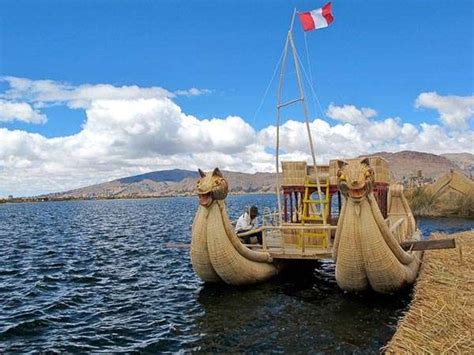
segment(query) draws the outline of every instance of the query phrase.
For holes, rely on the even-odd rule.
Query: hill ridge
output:
[[[194,193],[196,179],[198,175],[197,171],[181,169],[170,169],[150,172],[118,179],[72,190],[50,194],[42,196],[59,199],[66,198],[99,198],[154,197],[189,195]],[[470,153],[449,153],[440,155],[406,150],[398,152],[379,152],[363,156],[381,156],[389,161],[394,180],[402,181],[416,175],[420,169],[424,177],[434,179],[451,170],[457,170],[470,178],[474,173],[474,155]],[[249,173],[221,170],[229,181],[230,193],[244,193],[273,192],[275,188],[275,174],[262,172]]]

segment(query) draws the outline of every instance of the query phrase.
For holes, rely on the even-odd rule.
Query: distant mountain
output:
[[[177,182],[181,181],[186,178],[191,177],[195,178],[199,175],[196,171],[192,171],[176,169],[171,170],[156,171],[134,176],[118,179],[117,181],[124,184],[129,184],[143,181],[144,180],[149,180],[157,182]]]
[[[470,177],[474,176],[474,155],[469,153],[452,153],[450,154],[444,154],[440,155],[450,160],[456,164],[462,171],[466,172],[466,175]]]
[[[397,153],[380,152],[372,154],[372,156],[380,156],[386,159],[391,167],[392,177],[395,181],[400,181],[405,177],[415,176],[418,173],[419,169],[424,177],[436,179],[441,175],[451,170],[461,171],[464,175],[469,176],[470,170],[459,164],[459,159],[458,154],[453,154],[437,155],[429,153],[410,151],[395,152]],[[464,159],[472,162],[474,159],[474,155],[467,153],[462,153]]]
[[[175,196],[185,196],[195,193],[196,183],[198,173],[193,171],[181,170],[175,170],[157,171],[107,182],[64,192],[49,194],[45,197],[56,199],[81,198],[121,198]],[[275,175],[272,173],[259,173],[251,174],[227,171],[222,172],[229,181],[230,189],[230,193],[248,193],[269,192],[274,191]],[[180,180],[177,180],[181,177],[185,177]]]
[[[151,172],[112,181],[68,191],[46,195],[49,198],[57,199],[78,198],[122,198],[176,196],[183,196],[195,194],[196,181],[198,174],[194,171],[175,169]],[[395,153],[381,152],[372,155],[381,156],[388,160],[391,168],[393,181],[401,181],[405,178],[417,175],[419,169],[425,178],[435,179],[441,175],[451,170],[456,170],[469,177],[474,172],[474,155],[469,153],[438,155],[412,151],[403,151]],[[275,173],[259,173],[251,174],[227,171],[222,171],[229,181],[230,193],[258,193],[275,191]]]

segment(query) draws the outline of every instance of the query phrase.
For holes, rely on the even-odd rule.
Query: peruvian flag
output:
[[[332,4],[330,1],[321,8],[308,12],[304,12],[298,13],[301,22],[303,27],[304,31],[308,31],[327,27],[333,22],[334,18],[332,14]]]

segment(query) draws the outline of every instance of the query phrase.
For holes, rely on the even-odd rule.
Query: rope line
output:
[[[299,63],[302,69],[302,71],[308,83],[311,90],[312,96],[313,94],[313,99],[317,102],[322,118],[326,119],[326,117],[319,100],[311,81],[309,79],[308,75],[305,70],[300,58],[299,57],[297,52],[296,55],[296,56]]]
[[[306,56],[309,74],[309,83],[313,84],[314,79],[313,78],[312,68],[310,58],[309,50],[307,40],[307,34],[308,33],[304,32],[304,40]],[[313,110],[315,114],[317,113],[316,104],[316,100],[314,99],[314,95],[311,95],[311,105]],[[301,65],[303,70],[305,73],[303,65]]]
[[[252,126],[255,124],[257,115],[259,114],[262,107],[267,97],[270,88],[274,80],[279,67],[283,57],[285,49],[283,48],[279,59],[274,69],[272,76],[263,96],[259,105],[253,116],[252,121]]]
[[[304,39],[306,55],[308,68],[310,79],[312,84],[313,81],[312,70],[312,69],[310,61],[309,51],[307,41],[307,35],[305,31],[304,33]]]

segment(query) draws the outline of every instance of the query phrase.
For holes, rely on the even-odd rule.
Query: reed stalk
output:
[[[474,349],[474,231],[468,231],[451,235],[455,238],[458,250],[452,249],[425,251],[422,267],[415,288],[415,292],[409,310],[399,322],[397,331],[390,342],[382,350],[388,353],[408,353],[412,354],[425,353],[436,354],[449,353],[472,354]],[[444,234],[433,235],[430,239],[445,238]],[[458,252],[462,248],[462,254]]]

